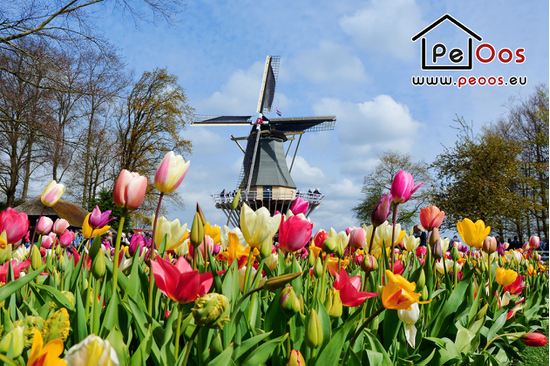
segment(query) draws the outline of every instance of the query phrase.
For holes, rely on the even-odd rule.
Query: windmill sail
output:
[[[257,112],[264,114],[271,111],[272,106],[275,94],[276,85],[278,76],[279,60],[280,60],[279,56],[267,56],[266,63],[259,100]]]

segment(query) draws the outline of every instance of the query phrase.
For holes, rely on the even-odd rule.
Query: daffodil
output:
[[[481,249],[483,241],[488,235],[491,231],[491,227],[489,226],[486,227],[484,222],[482,220],[478,220],[474,223],[470,219],[466,218],[461,221],[457,222],[457,228],[460,235],[465,243],[469,246],[479,249]]]

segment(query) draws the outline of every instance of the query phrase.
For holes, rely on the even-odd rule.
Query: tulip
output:
[[[91,366],[105,366],[118,365],[119,363],[117,353],[108,340],[104,340],[94,334],[91,334],[78,344],[72,346],[68,351],[64,359],[68,365]]]
[[[89,221],[92,214],[90,213],[89,213],[84,220],[82,228],[82,232],[84,237],[89,239],[93,237],[94,238],[98,236],[100,236],[106,233],[110,228],[108,225],[104,226],[100,229],[93,229],[90,224]]]
[[[322,229],[320,229],[315,236],[313,240],[315,247],[322,248],[324,241],[328,238],[329,234]]]
[[[383,306],[387,309],[396,309],[398,310],[403,309],[412,310],[411,305],[417,302],[422,304],[427,303],[418,301],[420,294],[414,292],[416,284],[408,281],[400,275],[394,274],[390,271],[386,269],[385,273],[388,278],[388,283],[384,288],[382,294],[382,300]]]
[[[94,229],[100,229],[107,225],[110,221],[114,220],[116,218],[113,218],[109,219],[109,215],[110,215],[112,211],[108,210],[102,213],[98,206],[96,205],[91,214],[89,217],[88,222],[91,228]]]
[[[312,308],[310,313],[306,322],[306,327],[305,342],[310,348],[314,349],[321,345],[323,341],[323,331],[321,323],[316,312],[315,308]]]
[[[96,255],[92,263],[91,271],[96,280],[102,279],[104,275],[106,270],[106,266],[104,254],[102,249],[99,249],[99,251]],[[119,253],[123,253],[122,251]]]
[[[67,220],[60,218],[53,223],[53,227],[52,229],[55,234],[60,235],[61,235],[66,231],[70,224],[69,223]]]
[[[115,184],[113,191],[113,200],[116,205],[122,208],[130,210],[136,210],[141,204],[145,196],[147,185],[147,178],[136,173],[123,169],[120,173]]]
[[[379,268],[378,267],[378,263],[375,257],[374,256],[367,253],[363,258],[361,262],[361,269],[368,274],[373,271],[374,271]]]
[[[53,179],[48,185],[42,195],[41,200],[44,206],[51,207],[55,205],[59,200],[64,193],[65,192],[65,188],[63,184],[59,184]]]
[[[361,248],[364,246],[366,237],[366,233],[364,229],[362,228],[354,228],[349,234],[349,246],[356,248]]]
[[[166,243],[165,250],[167,251],[174,250],[180,246],[187,239],[188,235],[187,224],[180,224],[179,218],[172,221],[168,221],[163,215],[157,221],[157,228],[154,240],[157,247],[161,247],[159,246],[166,235]]]
[[[36,225],[36,231],[40,234],[48,234],[51,230],[53,226],[53,222],[50,218],[45,216],[41,216],[38,221]]]
[[[281,220],[281,215],[279,214],[270,217],[269,211],[264,206],[255,212],[245,203],[241,208],[240,221],[242,233],[247,243],[254,248],[260,249],[263,242],[265,240],[269,237],[274,235],[279,227]]]
[[[291,350],[289,360],[286,366],[306,366],[306,363],[300,351],[298,350],[293,350],[295,349]]]
[[[407,173],[403,170],[401,170],[395,176],[391,186],[391,191],[392,201],[395,203],[404,203],[408,201],[414,192],[415,193],[420,187],[426,183],[419,183],[414,186],[414,179],[412,174]]]
[[[238,265],[239,269],[243,267],[246,263],[250,254],[250,252],[253,248],[252,255],[255,256],[259,254],[258,249],[249,246],[245,247],[239,244],[240,243],[239,238],[237,234],[229,231],[228,235],[228,239],[229,243],[226,251],[218,254],[217,259],[224,261],[228,261],[229,267],[236,258]]]
[[[371,217],[371,222],[374,227],[377,227],[384,223],[388,218],[390,214],[391,207],[392,195],[386,192],[381,198],[377,204],[372,212]]]
[[[0,342],[0,353],[7,354],[11,346],[12,352],[12,358],[18,358],[22,354],[24,347],[24,327],[20,326],[17,326],[7,334],[4,334]]]
[[[241,267],[238,272],[239,276],[239,288],[241,292],[244,292],[244,286],[246,275],[247,267],[246,265],[242,267]],[[259,281],[259,286],[257,287],[261,287],[264,286],[267,280],[266,276],[261,275],[261,277]],[[249,277],[253,277],[252,278],[256,275],[257,271],[252,265],[250,268]]]
[[[207,235],[205,235],[203,242],[198,246],[198,250],[202,253],[202,258],[208,258],[207,252],[213,254],[214,247],[213,242],[213,240]],[[191,246],[188,246],[188,253],[191,258],[194,258],[194,254],[195,248],[193,245],[189,245]],[[207,253],[205,250],[206,247]]]
[[[85,366],[92,365],[84,362],[70,363],[66,356],[65,361],[64,361],[58,357],[63,353],[64,348],[62,340],[58,338],[51,340],[44,346],[43,336],[38,328],[34,328],[34,333],[32,345],[27,363],[28,366],[49,365],[65,365],[65,362],[72,365],[74,364]]]
[[[195,306],[192,311],[195,321],[198,326],[204,326],[211,329],[223,329],[224,325],[230,320],[229,314],[231,309],[228,298],[222,294],[210,293],[201,297],[196,301]]]
[[[289,283],[281,292],[279,298],[279,303],[282,310],[285,316],[290,319],[291,318],[300,311],[301,307],[300,301],[297,296],[292,286]]]
[[[418,303],[413,303],[410,310],[405,309],[401,309],[397,311],[399,319],[405,324],[405,334],[407,341],[411,346],[411,347],[415,348],[415,340],[417,331],[415,325],[419,318],[420,314]]]
[[[205,235],[204,232],[204,224],[199,213],[200,212],[196,212],[194,218],[190,234],[190,240],[191,244],[195,247],[198,247],[204,240]]]
[[[334,288],[330,288],[328,292],[324,304],[326,310],[328,314],[331,318],[338,318],[342,316],[343,309],[342,304],[343,306],[340,296],[340,291]]]
[[[515,280],[514,282],[507,286],[504,286],[503,289],[504,292],[508,292],[512,295],[519,295],[522,293],[522,289],[528,286],[527,285],[523,286],[522,286],[524,278],[526,277],[522,275],[518,275]]]
[[[128,252],[131,257],[133,257],[134,253],[142,248],[146,247],[146,241],[144,236],[140,234],[137,234],[133,235],[130,241],[130,243],[128,247]]]
[[[333,251],[339,258],[343,258],[345,250],[349,243],[350,238],[345,232],[345,231],[338,232],[337,233],[335,229],[331,228],[329,232],[329,239],[334,239],[335,245],[335,250]]]
[[[487,236],[490,232],[491,228],[488,225],[487,228],[482,220],[475,221],[475,225],[470,219],[466,218],[462,221],[457,222],[457,228],[459,233],[463,240],[468,246],[473,247],[477,249],[481,249],[483,241]]]
[[[418,247],[420,243],[420,238],[417,238],[412,235],[406,235],[403,239],[404,246],[407,251],[413,253]]]
[[[487,236],[483,241],[482,248],[483,251],[489,255],[497,251],[497,243],[496,238],[491,236]]]
[[[517,272],[499,267],[499,268],[496,269],[495,274],[495,278],[497,282],[498,283],[503,286],[510,286],[515,281],[518,276]]]
[[[183,180],[189,168],[190,161],[185,162],[184,158],[180,155],[175,155],[173,151],[169,151],[165,156],[161,162],[156,172],[154,180],[154,185],[158,191],[165,194],[170,193],[177,189]]]
[[[49,233],[51,234],[42,237],[41,246],[42,248],[47,249],[51,249],[56,237],[55,233]]]
[[[209,291],[213,281],[213,276],[212,272],[208,272],[201,274],[197,271],[193,271],[191,265],[181,255],[175,265],[159,257],[155,260],[151,261],[152,270],[154,275],[155,281],[160,291],[173,300],[181,304],[186,304],[195,301],[198,297],[202,297]]]
[[[309,201],[306,201],[299,197],[297,197],[293,203],[290,209],[293,214],[296,215],[300,214],[300,213],[305,215],[306,214],[309,207]]]
[[[540,246],[540,238],[537,236],[532,236],[529,240],[529,247],[532,249],[538,249]]]
[[[420,258],[425,256],[427,252],[427,248],[425,247],[417,247],[416,250],[416,256]]]
[[[304,273],[302,272],[293,273],[285,274],[273,277],[266,279],[265,284],[264,282],[263,289],[271,292],[275,292],[276,290],[285,286]]]
[[[6,238],[8,244],[14,244],[20,241],[26,235],[28,230],[29,224],[28,216],[23,212],[19,213],[14,209],[9,207],[0,214],[0,233],[6,230]]]
[[[420,221],[422,225],[427,231],[431,231],[434,228],[439,228],[445,216],[444,212],[439,210],[439,208],[435,206],[429,206],[420,210]]]
[[[546,345],[547,343],[547,338],[545,335],[538,333],[524,333],[520,338],[520,339],[526,346],[533,347],[542,347]]]
[[[334,275],[336,279],[333,285],[333,288],[340,291],[340,297],[343,305],[350,307],[356,307],[362,305],[367,298],[375,297],[379,294],[361,291],[361,276],[356,276],[350,279],[348,274],[346,270],[340,269],[339,274],[331,268],[331,273]]]
[[[311,238],[313,224],[306,219],[303,219],[299,216],[292,216],[287,219],[283,218],[282,222],[279,229],[279,238],[280,248],[286,252],[293,253],[302,249],[308,242]]]

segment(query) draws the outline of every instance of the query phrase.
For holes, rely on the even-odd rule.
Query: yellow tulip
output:
[[[106,233],[110,228],[110,226],[106,225],[103,228],[99,229],[92,229],[89,223],[89,220],[91,213],[89,213],[84,220],[82,228],[82,233],[85,238],[90,239],[93,234],[93,238],[100,236]]]
[[[220,227],[216,225],[212,226],[208,221],[204,226],[204,231],[205,235],[208,235],[213,241],[213,245],[220,245],[221,241],[221,236]]]
[[[180,224],[179,218],[172,221],[168,221],[163,215],[157,220],[157,229],[155,233],[155,243],[158,248],[166,235],[166,245],[165,250],[168,251],[173,250],[180,246],[185,240],[188,236],[187,224]]]
[[[462,221],[457,222],[457,228],[459,233],[463,240],[468,246],[476,248],[481,249],[483,241],[488,235],[491,231],[491,227],[489,226],[486,227],[484,222],[482,220],[478,220],[474,223],[470,219],[466,218]]]
[[[382,294],[382,300],[383,306],[387,309],[394,309],[401,310],[403,309],[412,310],[411,305],[417,302],[421,304],[427,303],[430,301],[424,302],[418,301],[421,295],[421,294],[414,292],[416,286],[415,282],[410,282],[400,275],[393,274],[390,270],[386,270],[385,273],[388,279],[388,283],[384,288]]]
[[[33,341],[27,365],[45,365],[52,366],[50,365],[60,366],[67,365],[67,362],[59,358],[64,349],[63,342],[61,339],[54,339],[50,341],[44,346],[43,339],[40,331],[35,327]]]
[[[512,270],[509,270],[500,267],[496,269],[495,274],[495,278],[497,282],[498,283],[503,286],[508,286],[512,284],[516,279],[518,275],[518,273]]]

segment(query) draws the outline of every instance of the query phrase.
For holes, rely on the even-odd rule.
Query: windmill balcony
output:
[[[230,220],[235,227],[240,226],[239,221],[240,211],[243,203],[247,203],[254,211],[262,207],[266,207],[272,216],[277,211],[285,213],[289,210],[292,204],[297,197],[309,202],[309,207],[306,213],[306,217],[317,207],[320,205],[325,195],[318,192],[302,192],[294,190],[289,190],[285,191],[274,191],[267,194],[264,192],[251,192],[241,191],[238,205]],[[231,210],[231,204],[237,192],[233,191],[225,194],[225,192],[211,195],[216,207],[223,210],[224,213],[229,219]]]

